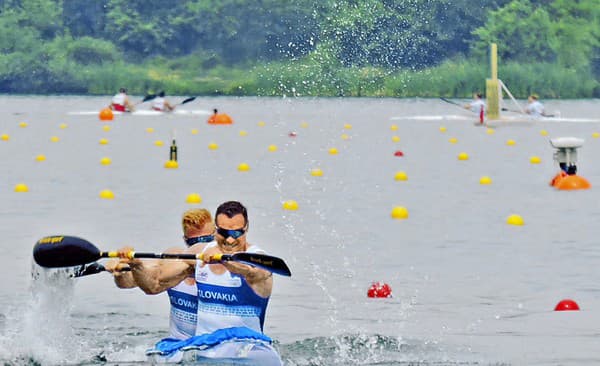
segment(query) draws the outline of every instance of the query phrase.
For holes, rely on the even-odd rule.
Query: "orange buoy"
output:
[[[218,113],[217,109],[214,109],[214,114],[210,116],[207,122],[208,124],[221,125],[232,124],[233,122],[232,118],[228,115],[223,113]]]
[[[554,311],[576,311],[580,310],[578,304],[574,301],[570,299],[564,299],[559,302],[555,307]]]
[[[588,189],[592,186],[586,179],[580,176],[576,175],[567,175],[557,181],[554,186],[559,190],[571,190]]]
[[[105,108],[101,110],[99,114],[99,119],[102,121],[111,121],[115,118],[114,117],[113,111],[109,108]]]
[[[566,172],[565,172],[561,170],[560,172],[555,175],[552,179],[549,184],[551,186],[556,187],[557,185],[563,178],[567,176]]]

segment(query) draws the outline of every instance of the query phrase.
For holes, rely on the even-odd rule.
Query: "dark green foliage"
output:
[[[139,94],[166,89],[172,94],[191,95],[404,96],[468,96],[475,90],[483,90],[488,71],[488,49],[490,41],[497,43],[500,57],[500,76],[516,95],[522,97],[533,91],[544,97],[598,97],[600,92],[600,7],[597,0],[344,0],[257,0],[184,0],[178,1],[134,0],[0,0],[0,93],[75,93],[112,94],[119,86],[127,86],[130,92]]]

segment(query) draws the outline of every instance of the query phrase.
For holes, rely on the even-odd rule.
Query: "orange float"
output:
[[[207,122],[208,124],[219,125],[228,125],[233,123],[233,122],[232,118],[228,115],[224,113],[218,113],[217,109],[214,109],[214,114],[210,116]]]
[[[573,190],[588,189],[592,186],[586,179],[580,176],[576,175],[567,175],[557,181],[554,186],[556,188],[559,190]]]
[[[104,108],[106,109],[102,109],[99,113],[99,119],[102,121],[111,121],[115,118],[114,117],[113,111],[109,108]]]

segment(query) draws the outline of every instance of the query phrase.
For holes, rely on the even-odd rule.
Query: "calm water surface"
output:
[[[104,107],[108,98],[70,97],[0,97],[0,134],[10,135],[9,141],[0,141],[0,243],[3,283],[0,289],[0,361],[7,365],[144,364],[144,350],[168,333],[168,303],[166,295],[146,296],[140,290],[118,290],[106,272],[70,281],[57,276],[44,281],[31,279],[31,249],[38,238],[49,234],[78,235],[93,242],[104,251],[130,245],[141,251],[161,251],[173,245],[182,245],[180,219],[188,193],[199,193],[211,212],[224,200],[241,200],[250,209],[249,241],[286,260],[294,275],[290,278],[277,277],[264,331],[274,338],[286,365],[600,365],[600,241],[600,204],[600,140],[592,137],[600,125],[588,123],[548,123],[525,127],[499,127],[492,134],[468,121],[425,122],[392,120],[393,117],[468,113],[439,100],[199,98],[184,108],[210,111],[214,106],[234,117],[233,126],[209,126],[205,116],[121,116],[111,123],[101,123],[96,116],[67,115],[66,111],[94,111]],[[576,136],[587,140],[579,153],[579,173],[592,183],[592,190],[560,193],[547,186],[555,171],[549,137]],[[546,101],[548,111],[560,111],[562,116],[600,118],[599,100]],[[365,294],[372,281],[386,281],[393,288],[393,299],[368,299]],[[173,130],[179,147],[179,169],[164,169]],[[581,312],[552,312],[556,303],[565,297],[578,301]],[[410,215],[407,220],[391,220],[390,213],[394,206],[406,206]],[[512,213],[523,216],[524,227],[507,226],[506,219]],[[298,211],[283,211],[282,202],[291,198],[299,203]],[[99,191],[110,188],[115,194],[115,200],[100,200]],[[28,184],[30,192],[14,193],[16,183]],[[409,181],[394,181],[397,171],[406,171]],[[492,185],[479,185],[480,176],[491,176]],[[313,168],[323,169],[323,177],[310,176]],[[469,161],[458,161],[459,152],[469,153]],[[101,157],[112,158],[111,166],[100,165]],[[248,172],[238,172],[240,162],[251,166]],[[541,164],[530,164],[530,156],[540,156]],[[208,150],[211,141],[219,145],[218,150]],[[41,153],[47,161],[34,160]],[[405,157],[393,156],[400,149]]]

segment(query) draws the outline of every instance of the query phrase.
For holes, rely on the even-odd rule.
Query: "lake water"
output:
[[[140,290],[118,290],[106,272],[73,280],[57,279],[45,282],[31,279],[32,247],[39,238],[51,234],[79,235],[105,251],[132,244],[139,251],[161,251],[173,245],[182,245],[180,219],[183,210],[199,206],[213,211],[224,200],[240,200],[248,207],[250,219],[249,241],[286,260],[294,276],[276,278],[264,332],[274,338],[285,365],[600,365],[600,224],[600,163],[599,123],[539,123],[528,126],[499,127],[489,134],[486,128],[472,126],[472,120],[427,122],[392,118],[415,115],[469,114],[437,99],[357,99],[199,98],[184,108],[208,111],[216,107],[232,116],[236,123],[230,126],[207,126],[205,116],[118,116],[113,122],[101,123],[96,116],[67,115],[66,111],[95,111],[107,104],[108,98],[64,96],[56,97],[0,97],[0,132],[11,138],[0,142],[0,224],[2,231],[0,266],[4,278],[0,291],[0,361],[6,365],[32,365],[145,364],[144,350],[168,333],[168,301],[166,295],[146,296]],[[548,138],[564,136],[584,137],[585,143],[579,154],[579,174],[592,182],[590,191],[554,191],[547,184],[557,171]],[[559,111],[563,117],[600,118],[600,100],[546,101],[547,111]],[[373,280],[387,282],[393,289],[393,298],[372,300],[365,295]],[[164,169],[173,130],[178,144],[179,169]],[[577,301],[582,311],[553,312],[554,306],[565,297]],[[407,207],[409,218],[395,221],[389,215],[395,206]],[[506,225],[510,214],[522,215],[525,226]],[[293,199],[299,203],[296,211],[282,210],[282,202]],[[185,203],[189,193],[201,194],[200,206]],[[102,189],[113,190],[115,200],[99,199]],[[30,192],[14,193],[17,183],[27,184]],[[397,171],[407,172],[408,181],[393,180]],[[492,185],[479,185],[482,175],[491,177]],[[321,178],[309,174],[317,167],[324,171]],[[457,160],[459,152],[467,152],[469,161]],[[251,166],[248,172],[237,171],[242,162]],[[112,165],[100,165],[103,156],[112,159]],[[541,157],[541,164],[530,164],[531,156]],[[39,153],[47,156],[45,161],[34,160]],[[215,151],[207,148],[212,141],[219,146]],[[399,149],[405,156],[393,156]]]

